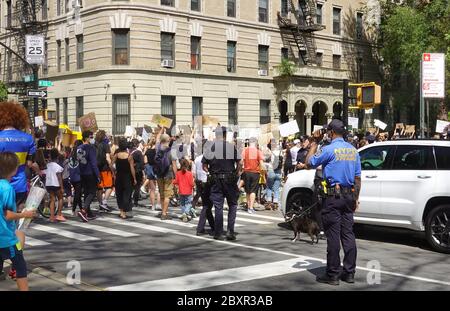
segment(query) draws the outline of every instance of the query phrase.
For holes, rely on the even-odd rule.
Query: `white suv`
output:
[[[358,150],[361,159],[362,173],[362,187],[360,195],[360,206],[354,217],[356,223],[371,224],[375,225],[406,228],[417,231],[425,231],[427,239],[433,250],[450,254],[450,141],[426,140],[396,140],[371,144]],[[292,208],[307,207],[313,202],[313,195],[315,170],[300,170],[289,175],[282,192],[281,207],[283,214]]]

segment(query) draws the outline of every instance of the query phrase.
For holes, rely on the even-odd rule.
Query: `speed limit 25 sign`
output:
[[[44,63],[45,56],[44,53],[44,42],[45,40],[43,36],[35,35],[27,35],[26,38],[26,61],[30,64],[38,64],[40,65]]]

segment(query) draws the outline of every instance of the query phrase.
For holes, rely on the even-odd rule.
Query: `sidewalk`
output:
[[[28,268],[28,277],[29,287],[30,291],[90,291],[101,290],[101,289],[86,284],[72,285],[67,284],[66,277],[58,273],[41,268],[35,266],[31,264],[27,264]],[[7,275],[6,278],[6,280],[0,280],[0,291],[18,291],[17,287],[16,282]],[[6,261],[4,265],[4,270],[6,274],[8,274],[9,270],[9,265]]]

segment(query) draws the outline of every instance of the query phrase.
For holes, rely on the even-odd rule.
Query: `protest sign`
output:
[[[323,129],[323,126],[319,125],[314,125],[313,130],[313,132],[315,132]]]
[[[272,124],[270,123],[266,124],[262,124],[261,127],[261,134],[265,134],[273,132],[272,131]]]
[[[203,114],[202,119],[203,126],[211,126],[215,127],[218,126],[219,122],[219,119],[217,118],[204,115]]]
[[[377,119],[374,120],[374,125],[380,128],[381,130],[385,130],[385,129],[387,126],[387,124]]]
[[[40,127],[44,125],[44,123],[43,116],[38,116],[36,117],[35,118],[35,127]]]
[[[62,136],[61,144],[65,147],[70,147],[74,145],[76,140],[77,140],[77,135],[72,133],[64,133]]]
[[[142,128],[142,140],[145,142],[143,143],[148,143],[148,141],[150,137],[145,128],[146,127]]]
[[[49,121],[45,121],[44,123],[46,127],[46,133],[45,137],[47,141],[51,143],[53,145],[58,134],[58,128],[59,128],[57,124],[53,122]]]
[[[125,131],[124,136],[127,137],[134,137],[132,136],[136,135],[136,131],[134,127],[129,125],[127,125]]]
[[[173,120],[169,118],[160,115],[154,114],[151,121],[152,122],[156,124],[161,126],[162,127],[169,128],[167,129],[171,128]]]
[[[272,133],[264,133],[266,134],[261,134],[258,138],[258,142],[260,146],[261,147],[265,146],[271,142],[271,140],[273,137]]]
[[[295,134],[299,132],[299,129],[298,124],[296,120],[295,120],[279,125],[280,136],[285,137]]]
[[[439,133],[443,133],[446,126],[450,124],[450,122],[439,120],[437,120],[436,125],[436,132]]]
[[[355,130],[359,128],[359,118],[353,117],[348,117],[348,125],[351,126],[352,126],[352,130]]]
[[[98,130],[98,128],[95,113],[92,112],[79,118],[79,124],[82,132],[85,131],[89,130],[93,132],[99,131]]]

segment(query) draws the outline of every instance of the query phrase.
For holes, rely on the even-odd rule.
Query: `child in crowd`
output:
[[[50,196],[50,222],[60,221],[62,222],[67,220],[62,216],[63,198],[63,193],[64,191],[62,173],[63,173],[63,169],[57,162],[59,158],[59,151],[54,147],[50,152],[50,161],[47,165],[47,168],[45,172],[46,176],[46,188]],[[58,200],[58,214],[55,218],[55,205],[56,197]]]
[[[15,221],[24,218],[31,218],[35,216],[35,212],[31,211],[23,211],[20,213],[16,213],[16,205],[15,192],[10,183],[11,178],[16,175],[19,160],[15,154],[10,152],[2,152],[0,155],[0,207],[1,211],[0,220],[0,271],[3,271],[3,264],[5,260],[11,260],[13,273],[12,277],[16,279],[17,286],[20,291],[28,291],[27,269],[22,250],[25,243],[25,235],[20,231],[16,230],[16,225]]]
[[[173,181],[174,185],[178,186],[179,191],[180,203],[181,209],[183,213],[181,217],[182,221],[186,222],[196,216],[195,214],[195,210],[192,205],[193,195],[194,181],[192,172],[188,170],[190,162],[184,158],[180,160],[180,166],[181,170],[177,172],[174,182]]]

